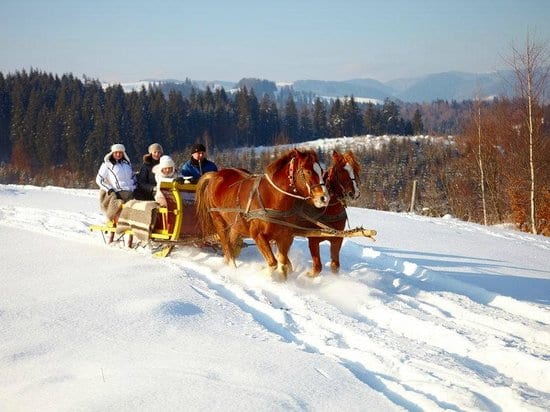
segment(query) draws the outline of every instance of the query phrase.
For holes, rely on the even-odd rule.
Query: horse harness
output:
[[[210,211],[217,212],[233,212],[238,214],[235,218],[235,223],[239,217],[247,221],[256,219],[288,227],[299,230],[311,230],[311,228],[304,227],[299,225],[288,222],[282,219],[294,216],[314,224],[325,232],[335,234],[339,231],[325,224],[348,218],[345,209],[345,202],[340,199],[338,201],[344,206],[344,210],[336,216],[324,216],[326,209],[335,203],[329,204],[317,214],[314,213],[317,208],[308,205],[305,201],[312,196],[305,197],[295,194],[297,191],[294,181],[294,157],[290,162],[289,173],[288,177],[294,193],[290,193],[277,186],[267,174],[259,175],[252,175],[240,181],[233,184],[239,184],[239,192],[245,180],[254,178],[254,184],[249,196],[245,210],[240,207],[232,208],[210,208]],[[277,190],[286,195],[303,201],[301,202],[295,202],[292,208],[286,211],[274,209],[266,208],[259,192],[259,187],[263,178]],[[249,210],[255,195],[260,206],[257,210]],[[306,183],[310,194],[314,187],[321,186],[326,183],[321,183],[311,187]],[[301,167],[297,171],[305,181],[305,176]]]

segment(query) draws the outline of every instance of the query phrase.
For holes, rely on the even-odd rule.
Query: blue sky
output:
[[[344,80],[355,78],[372,78],[382,81],[454,70],[472,72],[484,72],[507,68],[502,58],[510,54],[511,45],[522,46],[529,31],[541,42],[550,42],[550,0],[379,0],[322,0],[234,1],[96,0],[0,0],[0,72],[6,74],[31,67],[56,74],[71,73],[78,77],[83,75],[106,82],[131,82],[148,78],[238,81],[245,76],[280,81],[292,81],[301,79]]]

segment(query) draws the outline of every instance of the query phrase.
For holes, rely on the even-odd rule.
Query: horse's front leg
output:
[[[343,237],[336,237],[330,239],[331,266],[331,271],[335,274],[339,273],[340,266],[340,262],[339,257],[341,248],[343,241]]]
[[[279,270],[283,279],[286,280],[289,272],[290,273],[294,270],[291,262],[288,257],[289,250],[293,242],[293,236],[289,236],[287,237],[281,237],[276,241],[278,250],[277,254],[277,258],[279,265]]]
[[[258,249],[264,258],[269,268],[272,274],[277,268],[277,260],[274,255],[269,242],[264,235],[260,234],[256,234],[252,236],[255,242]]]
[[[308,238],[308,245],[311,257],[312,257],[312,266],[311,270],[306,274],[311,277],[315,277],[319,275],[322,270],[322,266],[320,254],[320,238]]]

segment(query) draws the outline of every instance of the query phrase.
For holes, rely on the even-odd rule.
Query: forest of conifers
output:
[[[483,103],[474,101],[407,104],[386,100],[382,105],[358,104],[353,97],[328,101],[317,98],[309,100],[295,98],[290,90],[284,97],[271,95],[256,96],[253,89],[243,87],[230,94],[222,88],[201,90],[192,88],[189,94],[152,88],[126,93],[119,84],[105,88],[97,81],[76,78],[69,74],[60,76],[32,70],[3,75],[0,71],[0,183],[10,183],[92,188],[99,165],[112,143],[123,143],[137,170],[149,144],[157,141],[180,165],[188,156],[188,149],[195,141],[207,145],[209,156],[222,167],[241,167],[259,173],[272,158],[267,153],[256,154],[253,147],[293,144],[320,138],[366,135],[389,135],[396,136],[380,148],[354,150],[362,165],[362,197],[352,205],[395,211],[410,210],[413,181],[417,183],[414,211],[439,216],[448,213],[461,219],[491,224],[511,221],[523,230],[531,230],[529,218],[530,184],[535,184],[536,228],[537,233],[550,234],[550,129],[543,120],[549,112],[549,106],[536,107],[534,148],[535,176],[530,174],[529,155],[522,99],[499,99]],[[453,134],[453,138],[423,139],[398,138],[425,133],[436,137]],[[330,153],[319,153],[328,162]],[[234,148],[250,148],[237,152]]]

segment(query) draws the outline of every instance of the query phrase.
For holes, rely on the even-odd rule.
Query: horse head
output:
[[[360,196],[359,181],[361,167],[354,154],[350,150],[342,154],[334,150],[332,154],[332,164],[326,174],[326,183],[330,193],[334,197],[341,200],[350,199],[356,199]]]
[[[330,198],[327,188],[323,179],[323,172],[317,156],[316,152],[312,150],[301,151],[297,149],[293,149],[285,155],[280,158],[269,165],[266,170],[266,176],[272,185],[278,190],[292,197],[311,201],[315,207],[320,208],[328,206]]]

